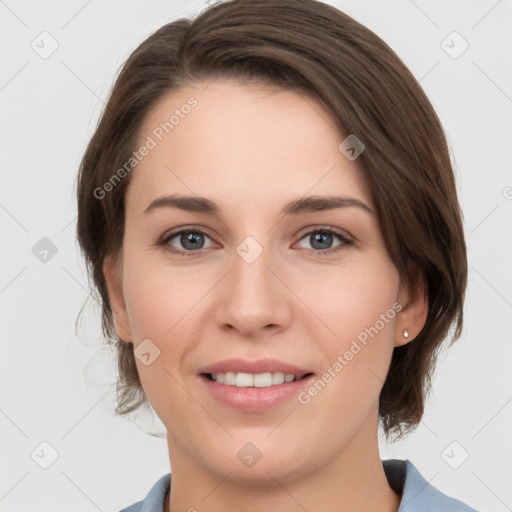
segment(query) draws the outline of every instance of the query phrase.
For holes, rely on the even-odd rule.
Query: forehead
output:
[[[131,181],[127,194],[127,204],[141,213],[150,201],[164,193],[181,193],[212,197],[222,203],[230,203],[239,211],[242,206],[248,208],[259,203],[266,208],[275,200],[277,209],[286,200],[300,196],[339,193],[358,198],[371,205],[371,196],[359,162],[349,160],[337,149],[345,137],[336,127],[335,121],[319,102],[309,96],[289,90],[243,85],[229,81],[216,81],[171,92],[163,97],[146,116],[141,129],[137,149],[145,144],[151,148],[132,172]]]

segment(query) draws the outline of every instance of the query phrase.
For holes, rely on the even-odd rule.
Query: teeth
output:
[[[239,372],[228,372],[222,373],[220,372],[212,375],[213,380],[224,384],[239,387],[269,387],[275,385],[279,385],[285,382],[291,382],[299,379],[293,374],[285,374],[281,372],[270,372],[259,374],[254,374]]]

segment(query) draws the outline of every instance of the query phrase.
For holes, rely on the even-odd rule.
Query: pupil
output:
[[[193,250],[197,250],[199,244],[198,242],[198,238],[202,236],[201,234],[197,233],[189,233],[181,236],[182,240],[181,241],[183,245],[183,247]],[[191,244],[190,246],[186,245],[190,243]]]
[[[332,238],[332,234],[321,232],[320,232],[313,235],[312,234],[313,241],[311,245],[315,248],[318,249],[328,249],[329,247],[322,246],[318,247],[317,244],[318,240],[321,244],[323,238],[325,244],[325,238]]]

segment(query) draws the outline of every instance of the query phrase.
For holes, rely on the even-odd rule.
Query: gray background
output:
[[[195,14],[207,4],[196,2],[147,0],[48,2],[0,0],[0,45],[1,163],[0,215],[2,244],[0,282],[1,331],[0,406],[1,452],[0,511],[115,511],[143,498],[158,478],[170,470],[165,439],[146,434],[164,432],[159,420],[124,421],[113,416],[115,370],[112,355],[101,341],[99,310],[91,297],[75,239],[76,210],[74,188],[78,164],[119,68],[132,50],[156,28],[179,17]],[[388,446],[381,444],[381,458],[409,458],[431,484],[481,510],[500,511],[512,510],[512,407],[510,319],[512,315],[512,273],[510,269],[512,241],[512,175],[510,165],[512,94],[511,38],[512,4],[510,0],[431,2],[425,0],[353,1],[330,2],[377,33],[397,52],[422,85],[443,122],[453,155],[468,244],[470,269],[464,333],[457,345],[441,354],[423,423],[407,440]],[[42,261],[40,251],[49,244],[47,237],[57,252]],[[50,49],[52,38],[59,44],[55,52],[44,59],[39,54]],[[77,336],[74,321],[85,302],[85,309]],[[456,31],[470,44],[467,50],[456,58],[464,42],[451,32]],[[52,464],[53,449],[58,457]]]

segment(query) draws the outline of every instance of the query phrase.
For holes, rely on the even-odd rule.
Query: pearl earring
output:
[[[404,338],[408,338],[409,337],[409,333],[407,329],[403,331],[403,334]]]

